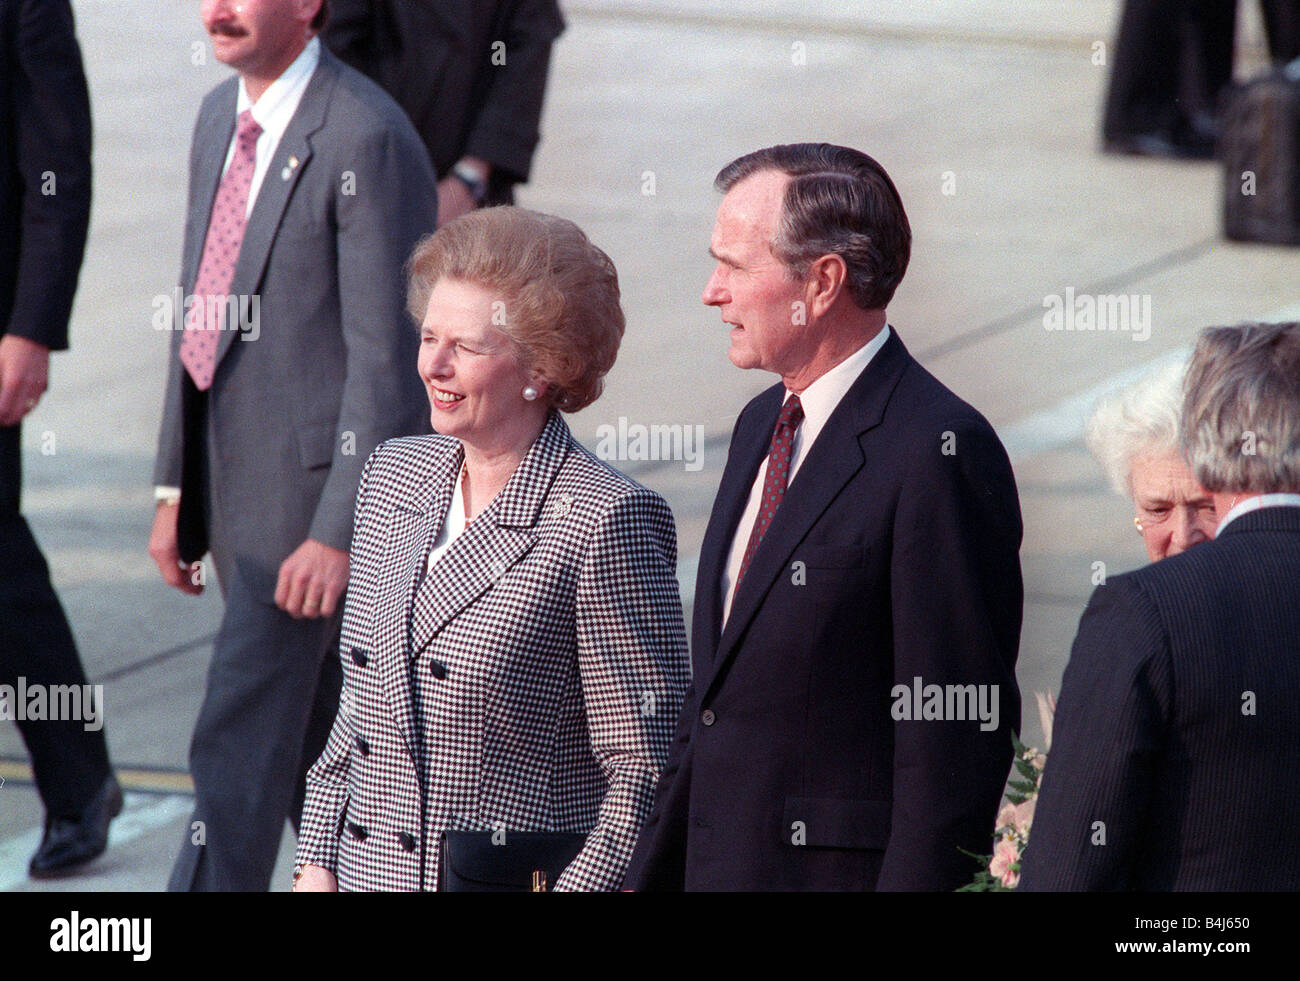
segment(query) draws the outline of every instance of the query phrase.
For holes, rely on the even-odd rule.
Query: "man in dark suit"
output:
[[[68,348],[68,324],[87,235],[91,197],[91,124],[89,98],[68,0],[0,0],[0,263],[0,684],[15,686],[21,677],[28,686],[81,686],[87,684],[68,622],[50,581],[48,567],[20,510],[21,472],[21,421],[36,405],[46,389],[50,351]],[[29,720],[9,705],[31,754],[34,778],[47,812],[42,842],[28,869],[34,877],[47,877],[73,869],[105,851],[110,820],[122,807],[121,791],[112,776],[102,728],[89,732],[83,720]]]
[[[202,557],[210,548],[226,604],[190,753],[197,805],[169,886],[173,889],[266,889],[287,814],[296,826],[304,791],[303,776],[323,747],[336,709],[340,681],[337,658],[326,656],[337,642],[357,486],[364,461],[379,442],[392,436],[427,431],[427,415],[416,369],[417,339],[404,310],[403,264],[417,239],[434,228],[436,203],[433,174],[411,123],[380,88],[324,51],[315,36],[328,12],[319,0],[205,0],[201,12],[218,58],[239,72],[206,96],[194,133],[181,281],[187,298],[174,332],[155,477],[160,499],[149,548],[167,583],[190,593],[202,589]]]
[[[1300,890],[1300,653],[1300,323],[1214,328],[1203,331],[1188,372],[1182,422],[1183,448],[1197,480],[1213,494],[1221,521],[1214,541],[1098,585],[1081,620],[1059,699],[1048,760],[1018,887],[1028,891]]]
[[[565,26],[556,0],[332,0],[330,18],[322,39],[341,59],[376,80],[407,112],[424,141],[438,177],[440,225],[480,205],[513,203],[513,185],[527,180],[536,146],[552,44]]]
[[[970,860],[959,849],[984,850],[1009,766],[1020,703],[1014,675],[1022,607],[1019,501],[1007,456],[988,422],[918,365],[886,322],[885,309],[905,271],[912,237],[898,193],[879,163],[853,149],[801,143],[758,151],[729,164],[716,179],[723,196],[711,244],[718,265],[703,295],[731,328],[730,358],[737,366],[775,372],[783,380],[748,404],[737,420],[725,469],[702,547],[693,618],[693,678],[674,744],[624,884],[630,889],[819,890],[949,890],[969,879]]]

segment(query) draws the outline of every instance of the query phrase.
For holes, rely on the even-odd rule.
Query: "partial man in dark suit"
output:
[[[883,167],[857,150],[823,144],[801,144],[757,150],[725,167],[715,182],[724,193],[710,247],[718,265],[702,296],[730,328],[730,358],[737,367],[775,372],[782,380],[747,405],[737,420],[726,466],[701,551],[693,618],[693,679],[669,759],[624,884],[636,890],[949,890],[969,879],[969,860],[959,849],[984,850],[1010,763],[1020,704],[1014,674],[1022,609],[1019,503],[1009,460],[988,422],[917,364],[886,320],[885,309],[906,269],[912,236],[900,198]]]
[[[83,686],[87,682],[67,619],[51,584],[47,564],[21,512],[21,420],[35,408],[47,387],[49,352],[68,348],[68,324],[86,242],[91,200],[91,123],[89,97],[68,0],[0,0],[0,251],[0,685],[15,686],[22,677],[27,686]],[[34,780],[46,809],[43,839],[28,869],[38,879],[72,870],[105,851],[110,820],[122,807],[121,790],[112,776],[103,729],[88,730],[84,720],[28,720],[23,712],[18,724],[31,756]],[[18,715],[16,705],[8,705],[6,717]]]
[[[169,884],[173,890],[260,890],[268,887],[286,815],[296,827],[304,792],[303,775],[324,746],[336,710],[340,684],[337,645],[356,493],[363,464],[379,441],[428,429],[421,384],[413,369],[418,340],[405,312],[403,265],[415,242],[435,226],[436,202],[433,174],[411,123],[380,87],[332,57],[315,38],[328,13],[322,0],[203,0],[202,17],[218,59],[239,72],[206,96],[195,128],[181,280],[186,303],[176,314],[155,477],[160,499],[149,548],[168,584],[190,593],[203,589],[203,555],[210,550],[226,604],[190,755],[197,805]]]
[[[1053,741],[1023,863],[1021,891],[1292,891],[1300,889],[1300,610],[1300,323],[1211,328],[1202,333],[1188,371],[1182,423],[1182,446],[1197,480],[1212,493],[1221,519],[1214,541],[1098,585],[1080,622],[1053,723]]]
[[[323,33],[324,42],[344,61],[376,80],[406,110],[424,141],[438,177],[439,225],[479,206],[514,203],[513,185],[527,180],[537,142],[552,45],[565,26],[556,0],[332,0],[330,20]]]

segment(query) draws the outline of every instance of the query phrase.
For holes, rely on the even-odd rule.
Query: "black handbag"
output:
[[[439,836],[438,891],[463,892],[514,892],[549,891],[562,873],[584,846],[588,835],[579,833],[445,831]]]

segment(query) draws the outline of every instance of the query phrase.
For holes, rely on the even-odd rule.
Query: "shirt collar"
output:
[[[889,337],[890,329],[887,323],[874,338],[807,386],[799,395],[804,414],[803,430],[809,444],[824,425],[845,395]]]
[[[1268,493],[1248,498],[1240,502],[1230,509],[1220,522],[1216,531],[1216,537],[1222,533],[1224,529],[1230,522],[1243,515],[1262,508],[1284,506],[1300,506],[1300,494],[1294,493]]]
[[[242,76],[239,83],[236,108],[237,114],[251,108],[253,117],[264,130],[284,131],[296,109],[302,92],[320,61],[321,43],[318,37],[312,37],[297,57],[267,89],[255,103],[250,99]]]

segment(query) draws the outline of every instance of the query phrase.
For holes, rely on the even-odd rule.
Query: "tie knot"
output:
[[[783,428],[795,429],[805,417],[798,394],[792,394],[783,405],[777,423],[778,429]]]
[[[262,128],[254,118],[250,110],[247,109],[238,114],[237,125],[237,139],[241,141],[255,141],[262,133]]]

